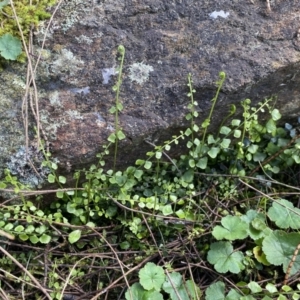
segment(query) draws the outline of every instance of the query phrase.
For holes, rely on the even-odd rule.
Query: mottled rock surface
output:
[[[295,121],[300,113],[300,1],[286,0],[275,0],[269,12],[264,0],[143,0],[75,0],[64,3],[55,17],[42,52],[42,59],[37,72],[39,97],[40,121],[50,143],[52,154],[60,161],[61,169],[80,168],[93,162],[109,134],[114,130],[114,118],[108,111],[114,103],[115,95],[111,88],[116,80],[115,69],[118,63],[117,48],[119,44],[125,45],[126,51],[121,99],[124,109],[120,116],[121,125],[127,137],[119,152],[119,161],[122,166],[132,163],[150,148],[145,139],[158,143],[169,138],[185,125],[184,117],[188,102],[186,80],[188,72],[192,74],[196,92],[195,97],[201,110],[199,122],[206,117],[215,91],[215,83],[221,70],[226,72],[227,76],[213,120],[213,125],[217,126],[231,103],[239,103],[242,99],[249,98],[255,103],[273,95],[277,96],[277,106],[290,122]],[[0,171],[20,157],[20,148],[24,153],[25,142],[21,110],[26,73],[17,66],[9,66],[0,76],[0,81],[3,88],[0,104]],[[46,24],[35,34],[36,54],[40,51],[42,37]],[[31,145],[34,141],[33,132],[34,121],[32,117],[30,129]],[[27,180],[37,180],[27,175]]]

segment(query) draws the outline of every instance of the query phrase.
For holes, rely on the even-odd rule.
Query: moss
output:
[[[50,17],[51,15],[47,10],[47,8],[55,4],[58,0],[21,0],[17,1],[14,1],[14,5],[18,19],[25,41],[29,41],[29,34],[32,26],[37,27],[39,22]],[[9,33],[12,35],[21,39],[21,34],[19,30],[18,25],[14,16],[13,10],[10,3],[2,8],[2,12],[0,15],[0,20],[1,24],[0,29],[0,36]],[[24,62],[26,58],[25,51],[18,57],[18,61]],[[4,61],[1,57],[0,63]]]

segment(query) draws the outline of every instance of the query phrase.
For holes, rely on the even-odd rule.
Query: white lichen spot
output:
[[[26,83],[19,78],[15,77],[17,78],[14,78],[12,83],[17,86],[20,87],[25,90],[26,88]]]
[[[75,39],[76,39],[78,43],[82,43],[90,45],[90,43],[91,45],[93,41],[90,37],[83,35],[78,36],[80,37],[75,37]]]
[[[103,82],[103,84],[108,84],[111,76],[115,75],[116,73],[117,75],[117,72],[114,67],[110,68],[106,68],[102,70]]]
[[[67,113],[67,115],[73,119],[81,119],[82,121],[83,117],[81,114],[79,114],[81,113],[75,110],[69,110],[65,112]]]
[[[62,126],[67,124],[66,120],[62,117],[58,119],[53,119],[50,115],[50,113],[46,110],[42,109],[41,111],[40,109],[40,122],[42,123],[43,129],[48,135],[48,138],[54,140],[57,138],[56,133],[57,135],[57,130]]]
[[[140,63],[133,63],[130,67],[130,72],[129,77],[131,81],[134,81],[141,85],[149,79],[149,73],[153,71],[153,67],[149,65],[147,65],[142,62]]]
[[[48,25],[46,21],[41,21],[37,27],[36,28],[34,32],[35,37],[38,42],[40,43],[44,41],[44,39],[47,40],[52,39],[52,36],[54,32],[54,30],[53,26],[50,26],[48,29]]]
[[[52,72],[58,74],[63,74],[67,73],[72,76],[73,75],[79,70],[80,70],[80,67],[84,65],[84,62],[76,57],[72,52],[67,49],[62,49],[60,54],[56,60],[55,60],[51,66]]]
[[[215,11],[210,14],[209,17],[215,19],[218,17],[227,18],[229,16],[229,12],[225,12],[222,10],[220,11]]]
[[[53,91],[55,92],[50,93],[49,98],[49,100],[52,106],[62,106],[61,101],[59,99],[59,93],[57,91]]]

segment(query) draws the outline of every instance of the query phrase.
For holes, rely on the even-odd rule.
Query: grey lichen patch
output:
[[[52,106],[58,107],[63,105],[62,104],[59,98],[59,94],[58,91],[53,91],[55,92],[51,92],[49,95],[49,100]]]
[[[131,81],[134,81],[141,85],[149,79],[149,73],[153,71],[153,67],[149,65],[147,65],[142,62],[140,63],[133,63],[130,67],[130,72],[129,77]]]
[[[81,113],[75,110],[68,110],[67,112],[66,110],[66,114],[71,118],[74,119],[78,119],[82,120],[83,118],[84,117],[80,114]]]
[[[79,35],[81,36],[75,37],[75,38],[78,43],[84,43],[89,45],[92,44],[93,40],[93,39],[89,37],[84,35]]]
[[[66,49],[62,49],[58,55],[56,55],[56,57],[52,63],[50,63],[52,73],[57,74],[60,78],[63,81],[67,81],[70,83],[76,84],[77,83],[77,79],[76,78],[70,79],[71,78],[68,78],[73,76],[84,66],[84,62],[76,57],[70,50]]]
[[[34,188],[39,187],[43,183],[44,183],[47,176],[50,172],[49,168],[43,166],[42,163],[44,159],[43,153],[33,146],[29,147],[26,151],[26,146],[21,146],[15,154],[10,157],[10,160],[6,164],[7,169],[9,170],[12,175],[17,176],[18,180],[22,183],[30,187],[30,188]]]
[[[18,74],[27,74],[24,65],[16,64],[11,64],[11,69],[0,72],[1,93],[0,94],[0,154],[0,180],[3,176],[3,171],[6,167],[5,163],[7,160],[20,146],[25,144],[25,138],[21,112],[23,95],[24,95],[25,77]]]
[[[63,118],[65,117],[53,119],[48,111],[43,109],[44,110],[40,110],[40,120],[42,127],[49,139],[54,140],[58,139],[57,138],[57,130],[62,126],[67,124],[66,120]]]
[[[78,0],[74,0],[70,1],[64,1],[62,4],[60,9],[61,13],[64,17],[64,21],[60,24],[56,24],[56,26],[58,26],[65,32],[67,31],[74,26],[74,24],[78,23],[87,15],[91,15],[92,12],[94,7],[94,1]]]

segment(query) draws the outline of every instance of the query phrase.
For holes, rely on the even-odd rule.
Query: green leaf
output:
[[[139,272],[139,274],[140,282],[144,289],[149,290],[154,289],[158,291],[160,291],[162,285],[165,280],[165,276],[163,268],[159,266],[157,266],[153,263],[150,262],[145,265]]]
[[[228,294],[225,298],[225,300],[235,300],[240,299],[240,298],[242,295],[238,293],[235,289],[231,289]]]
[[[192,280],[189,280],[184,283],[182,282],[182,278],[181,274],[177,272],[172,272],[174,273],[169,274],[165,281],[163,285],[163,289],[166,293],[170,294],[170,298],[175,300],[180,299],[184,300],[195,299],[200,298],[201,292],[200,290]],[[178,298],[177,294],[178,294],[180,298]]]
[[[1,9],[8,4],[9,4],[9,0],[5,0],[1,2],[0,3],[0,9]]]
[[[235,131],[234,129],[234,137],[236,138],[240,138],[241,136],[241,132],[242,134],[241,130],[236,129]]]
[[[194,177],[194,171],[191,169],[190,169],[184,173],[182,177],[182,179],[184,182],[191,183],[193,181]]]
[[[231,131],[231,128],[230,128],[226,126],[222,126],[220,130],[220,134],[228,135]]]
[[[114,106],[112,106],[109,110],[110,113],[113,114],[116,112],[116,107]]]
[[[208,300],[224,300],[225,298],[225,284],[222,282],[218,281],[210,285],[206,290],[205,295],[205,299]]]
[[[257,152],[253,155],[253,161],[256,162],[260,161],[260,162],[264,160],[266,158],[266,154],[265,153]]]
[[[117,136],[118,140],[122,140],[126,138],[125,134],[120,130],[117,132]]]
[[[258,293],[262,291],[262,289],[258,283],[253,281],[251,281],[248,285],[248,286],[253,294]]]
[[[156,160],[157,159],[161,159],[162,155],[162,152],[158,151],[155,153]]]
[[[199,287],[195,283],[195,282],[191,280],[188,280],[183,284],[182,289],[184,286],[184,288],[188,295],[187,300],[192,299],[200,299],[202,294],[202,293]]]
[[[229,139],[223,139],[220,145],[221,145],[222,148],[225,149],[229,148],[229,146],[231,142],[231,140]]]
[[[145,291],[143,295],[141,300],[163,300],[163,298],[162,294],[155,290],[150,290],[152,291]]]
[[[187,136],[190,136],[188,135],[192,134],[192,130],[189,128],[187,128],[184,134]]]
[[[25,230],[25,232],[29,234],[34,232],[35,228],[34,226],[30,224],[30,226],[29,224]]]
[[[276,225],[280,228],[287,229],[285,228],[299,229],[300,227],[300,209],[294,207],[294,205],[290,202],[284,199],[280,199],[282,200],[276,200],[278,201],[272,203],[272,207],[268,209],[268,215],[271,220],[275,222]]]
[[[143,171],[141,170],[136,170],[134,173],[134,177],[138,179],[140,179],[142,176],[143,175]]]
[[[220,148],[217,147],[213,147],[208,151],[208,155],[212,158],[216,158],[216,157],[220,151]]]
[[[108,141],[112,142],[110,143],[115,143],[116,139],[116,137],[115,133],[113,133],[108,137]]]
[[[213,135],[209,134],[211,135],[208,135],[207,142],[208,144],[212,144],[216,143],[216,140],[215,140]]]
[[[144,165],[145,170],[146,169],[150,169],[152,165],[152,162],[148,161],[146,161]]]
[[[120,243],[120,248],[123,250],[128,250],[130,247],[130,243],[127,241],[123,241],[125,242]]]
[[[215,226],[212,233],[214,237],[218,240],[224,239],[231,240],[243,239],[247,237],[248,235],[248,224],[239,217],[235,216],[231,216],[229,215],[227,216],[222,218],[221,222],[222,226],[216,225],[218,226]]]
[[[68,237],[69,242],[72,244],[76,242],[80,239],[81,235],[81,230],[77,229],[79,230],[75,230],[70,233]]]
[[[210,249],[208,252],[207,260],[208,258],[209,263],[213,264],[216,271],[222,273],[230,272],[236,274],[240,272],[245,268],[242,262],[244,258],[242,252],[238,251],[233,252],[233,248],[230,242],[217,242],[211,244]]]
[[[285,233],[287,232],[277,230],[272,233],[268,236],[264,238],[262,245],[263,252],[264,252],[268,261],[272,264],[276,266],[283,265],[284,272],[286,272],[288,266],[293,257],[293,255],[299,243],[300,238],[300,234],[295,232],[293,233]],[[294,274],[300,270],[300,256],[297,255],[293,264],[290,275]]]
[[[231,121],[231,125],[233,126],[237,126],[236,127],[240,125],[241,121],[242,120],[234,119]]]
[[[267,132],[271,134],[273,136],[277,135],[276,134],[276,124],[273,119],[271,119],[267,122],[266,126]]]
[[[141,285],[139,284],[141,283],[134,283],[127,291],[125,294],[125,296],[126,300],[163,300],[163,298],[162,294],[157,291],[153,290],[149,291],[145,291]]]
[[[174,293],[174,289],[176,289],[176,290],[181,286],[182,282],[182,278],[181,274],[177,272],[172,272],[174,273],[169,274],[166,280],[163,284],[163,289],[166,293],[170,294]],[[171,297],[173,300],[172,294]]]
[[[5,225],[4,229],[7,231],[11,231],[13,228],[15,226],[11,223],[9,223]]]
[[[31,235],[33,236],[29,236],[31,237],[29,238],[31,242],[31,243],[35,244],[39,242],[39,238],[35,235]]]
[[[271,294],[273,293],[277,293],[278,291],[277,287],[273,284],[271,283],[267,283],[266,287],[265,287],[267,291],[271,293]]]
[[[28,240],[29,236],[26,234],[20,234],[18,237],[23,241],[24,241]]]
[[[207,157],[204,157],[200,159],[199,160],[196,165],[198,167],[201,169],[204,169],[202,170],[206,169],[207,165],[208,159]]]
[[[56,192],[56,197],[60,199],[62,199],[64,195],[64,192],[59,190]]]
[[[207,128],[210,124],[210,119],[206,119],[202,124],[202,126],[201,124],[202,128]]]
[[[275,121],[279,121],[277,120],[281,119],[281,115],[278,109],[273,109],[271,113],[272,117],[272,119]]]
[[[67,183],[66,182],[66,177],[62,176],[59,176],[59,182],[63,184]]]
[[[253,144],[248,147],[248,152],[252,153],[250,154],[255,154],[257,151],[259,147],[258,145]]]
[[[0,53],[5,59],[10,60],[16,60],[18,56],[22,53],[22,44],[20,40],[20,39],[17,38],[8,33],[0,37]]]
[[[118,111],[122,111],[123,109],[123,105],[120,103],[119,102],[116,106],[118,110]]]
[[[0,182],[0,189],[5,189],[7,185],[3,182]]]
[[[165,205],[164,205],[162,209],[162,212],[164,216],[166,216],[172,214],[173,212],[172,206],[169,204]]]
[[[13,229],[15,230],[13,231],[18,232],[23,232],[25,229],[23,225],[19,225]]]
[[[190,159],[189,162],[189,166],[192,168],[194,168],[196,164],[195,165],[195,160],[194,159]]]
[[[54,183],[55,181],[55,176],[53,174],[49,174],[48,177],[48,182],[50,183]]]
[[[50,236],[46,234],[42,234],[42,235],[39,239],[40,242],[44,244],[48,244],[51,240],[51,236]]]
[[[264,237],[270,233],[269,231],[269,227],[268,226],[267,228],[265,215],[254,210],[248,210],[246,214],[246,215],[241,216],[241,219],[247,223],[249,227],[248,228],[248,233],[250,237],[254,240],[260,239],[260,238]]]
[[[141,285],[139,284],[141,283],[135,283],[126,291],[125,296],[126,300],[138,300],[142,299],[144,291],[145,291]]]

